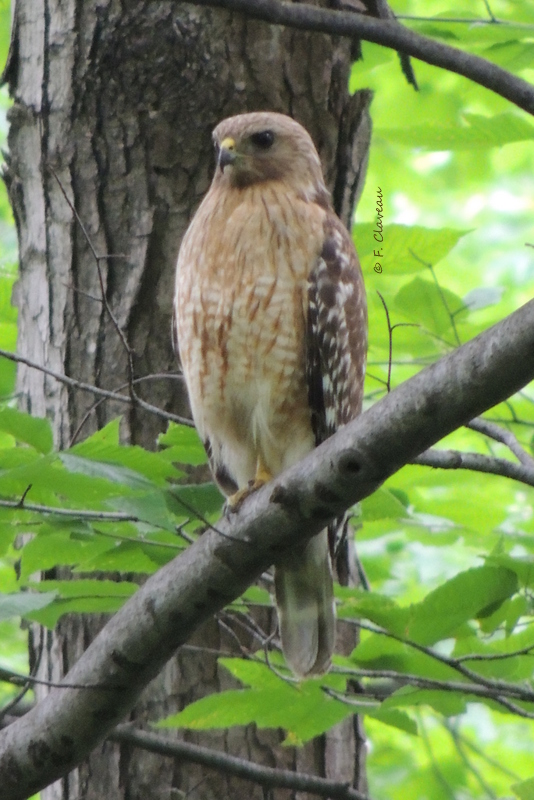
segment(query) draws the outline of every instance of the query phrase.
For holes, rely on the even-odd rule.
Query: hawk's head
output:
[[[224,119],[214,130],[213,137],[217,155],[217,166],[214,183],[241,188],[272,180],[282,181],[306,194],[308,199],[329,198],[325,187],[320,160],[317,151],[309,134],[301,125],[286,115],[273,112],[254,112]]]

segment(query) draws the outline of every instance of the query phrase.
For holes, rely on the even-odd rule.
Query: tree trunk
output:
[[[128,383],[130,356],[134,378],[176,371],[170,333],[175,260],[180,239],[210,180],[212,164],[211,130],[222,118],[243,111],[269,109],[291,114],[308,128],[319,149],[338,210],[347,222],[364,173],[369,136],[368,93],[348,97],[349,44],[327,36],[290,31],[223,12],[178,3],[150,1],[17,0],[7,77],[13,98],[6,179],[14,209],[20,245],[20,278],[14,295],[19,311],[19,353],[49,368],[111,390]],[[260,787],[192,765],[106,742],[78,769],[43,792],[41,800],[160,800],[179,788],[191,798],[294,798],[287,790],[266,794]],[[258,731],[254,726],[201,735],[177,731],[178,736],[272,766],[288,767],[345,780],[364,791],[363,736],[352,722],[301,749],[281,748],[279,731]],[[74,437],[84,437],[121,413],[123,440],[152,448],[163,421],[138,407],[126,407],[107,401],[94,408],[92,394],[72,391],[40,372],[21,366],[17,377],[21,408],[52,421],[57,447],[66,448]],[[229,687],[230,679],[211,654],[184,648],[152,684],[131,719],[154,719],[176,711],[203,695]],[[30,638],[33,661],[41,654],[38,675],[52,681],[61,677],[80,655],[103,622],[94,618],[65,617],[53,633],[34,627]],[[154,378],[140,383],[139,393],[152,404],[181,415],[188,412],[180,381]],[[206,648],[236,649],[233,640],[214,619],[200,631],[192,643]],[[131,354],[116,329],[124,332]],[[72,208],[83,223],[90,245]]]

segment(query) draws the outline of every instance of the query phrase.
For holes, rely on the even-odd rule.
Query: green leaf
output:
[[[195,429],[190,427],[170,422],[166,433],[162,434],[158,437],[158,444],[167,448],[162,454],[165,458],[174,460],[180,463],[195,465],[203,464],[207,462],[207,458],[205,450]]]
[[[21,580],[25,580],[35,572],[48,570],[60,565],[71,566],[82,564],[99,554],[111,549],[115,546],[113,540],[96,537],[86,529],[86,538],[73,538],[70,533],[76,526],[75,522],[72,526],[66,524],[61,533],[60,525],[53,527],[46,526],[41,528],[38,535],[24,545],[21,555]]]
[[[417,724],[405,713],[393,708],[386,708],[382,706],[378,709],[374,711],[368,711],[367,715],[385,724],[399,729],[413,735],[418,735]]]
[[[38,418],[21,412],[13,408],[4,408],[0,410],[0,430],[4,431],[10,434],[18,441],[29,445],[45,455],[51,452],[53,445],[53,437],[51,427],[49,421],[44,418]]]
[[[137,584],[125,580],[115,581],[104,579],[82,579],[78,578],[74,580],[45,580],[37,582],[31,582],[27,585],[40,592],[52,593],[59,598],[75,598],[79,599],[97,597],[117,597],[128,598],[134,594],[139,588]]]
[[[513,784],[511,788],[520,800],[534,800],[534,777],[519,783]]]
[[[522,42],[515,40],[498,42],[483,50],[483,56],[494,63],[498,64],[509,71],[516,72],[534,66],[534,45],[530,42]]]
[[[130,488],[118,482],[119,476],[117,472],[120,468],[116,467],[112,476],[113,468],[106,465],[110,480],[99,476],[105,471],[93,462],[73,456],[64,456],[67,460],[76,458],[75,468],[79,467],[81,471],[69,472],[63,466],[60,454],[50,454],[39,458],[30,463],[17,468],[0,472],[0,493],[5,496],[19,498],[31,483],[31,491],[26,502],[39,502],[54,506],[61,504],[66,500],[82,504],[82,508],[102,508],[103,502],[108,497],[132,492]],[[133,472],[134,480],[145,489],[154,486]],[[84,474],[84,466],[89,475]]]
[[[443,334],[451,329],[453,322],[453,316],[456,320],[468,312],[459,296],[448,290],[438,287],[435,283],[416,277],[409,283],[401,288],[395,299],[394,308],[409,320],[423,326],[432,333]]]
[[[153,574],[159,566],[156,560],[152,559],[143,548],[142,543],[124,541],[102,550],[91,558],[83,562],[79,562],[74,571],[79,572],[96,571],[144,574]]]
[[[380,488],[361,502],[362,513],[364,522],[387,518],[402,518],[408,516],[405,506],[400,502],[391,490],[384,488]]]
[[[433,229],[420,226],[408,226],[397,224],[384,224],[383,242],[377,241],[375,237],[376,223],[358,223],[353,230],[354,238],[364,272],[372,272],[375,261],[374,251],[381,249],[384,254],[383,267],[387,275],[400,275],[413,273],[427,269],[425,263],[434,266],[438,263],[450,252],[460,239],[471,231],[466,229],[462,230],[447,228]]]
[[[499,554],[489,555],[485,560],[485,564],[503,567],[515,573],[521,584],[524,588],[534,586],[534,556],[513,557],[504,553]]]
[[[153,488],[153,484],[143,476],[131,469],[112,463],[108,463],[78,456],[68,452],[59,453],[59,458],[69,472],[83,475],[87,477],[104,479],[112,483],[121,484],[135,490],[148,490]]]
[[[383,706],[386,709],[406,706],[410,707],[425,706],[429,706],[439,713],[445,716],[456,716],[465,713],[467,709],[467,701],[466,696],[459,692],[433,690],[427,689],[422,689],[412,686],[404,686],[384,701]]]
[[[232,690],[209,696],[191,704],[179,714],[173,715],[158,723],[158,727],[187,727],[195,730],[228,727],[235,725],[244,725],[254,722],[261,728],[284,727],[288,732],[285,744],[300,744],[323,733],[346,717],[356,713],[359,709],[341,702],[325,694],[321,686],[327,684],[342,692],[345,683],[343,679],[332,675],[298,684],[289,684],[274,674],[267,665],[257,662],[225,658],[219,660],[236,678],[251,687],[243,690]]]
[[[182,474],[160,454],[148,451],[139,446],[124,446],[119,444],[119,432],[120,418],[111,422],[103,429],[66,452],[70,454],[92,460],[96,462],[125,467],[135,473],[139,473],[157,485],[164,486],[168,479],[178,479]]]
[[[360,589],[350,589],[343,587],[336,587],[336,597],[342,598],[343,602],[338,611],[339,618],[347,618],[354,617],[367,619],[380,626],[400,636],[405,634],[410,615],[410,609],[398,607],[393,599],[373,592],[364,591]]]
[[[124,603],[138,589],[137,585],[127,581],[115,582],[108,580],[77,579],[68,581],[45,581],[30,585],[40,591],[53,590],[52,594],[56,596],[53,602],[44,608],[29,614],[29,618],[53,630],[59,618],[68,613],[115,613]]]
[[[446,125],[429,122],[421,125],[403,127],[378,129],[375,134],[393,143],[436,151],[486,149],[514,142],[530,140],[534,139],[534,126],[524,118],[514,113],[504,113],[491,117],[475,114],[463,113],[462,118],[464,124]]]
[[[154,491],[132,496],[118,496],[109,500],[108,504],[118,511],[134,516],[154,527],[163,529],[172,532],[176,531],[176,521],[172,516],[167,506],[166,499],[166,494],[160,491]]]
[[[408,637],[421,644],[429,645],[451,636],[463,623],[476,618],[490,606],[499,604],[516,592],[518,587],[517,577],[511,570],[500,567],[483,566],[462,572],[432,592],[420,603],[411,607],[411,619],[408,630]]]
[[[167,503],[171,511],[179,517],[189,517],[194,518],[197,513],[204,517],[213,514],[218,514],[222,510],[223,498],[217,487],[212,483],[203,483],[201,484],[194,484],[174,486],[167,494]]]
[[[17,616],[26,617],[30,612],[43,608],[51,603],[57,595],[56,591],[39,594],[27,592],[22,592],[14,594],[0,594],[0,621]]]

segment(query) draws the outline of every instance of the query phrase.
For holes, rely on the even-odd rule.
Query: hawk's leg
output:
[[[228,513],[236,512],[240,507],[245,499],[254,492],[271,480],[273,476],[265,466],[260,455],[257,461],[256,472],[254,480],[249,482],[249,485],[239,490],[227,498],[225,510]]]

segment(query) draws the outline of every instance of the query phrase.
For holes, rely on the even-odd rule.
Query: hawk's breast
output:
[[[184,239],[178,264],[177,307],[179,345],[195,422],[202,436],[215,437],[251,449],[261,449],[265,457],[270,450],[275,461],[276,442],[292,436],[309,437],[311,429],[306,380],[306,341],[307,279],[321,249],[324,211],[286,192],[284,186],[275,184],[208,194]]]

